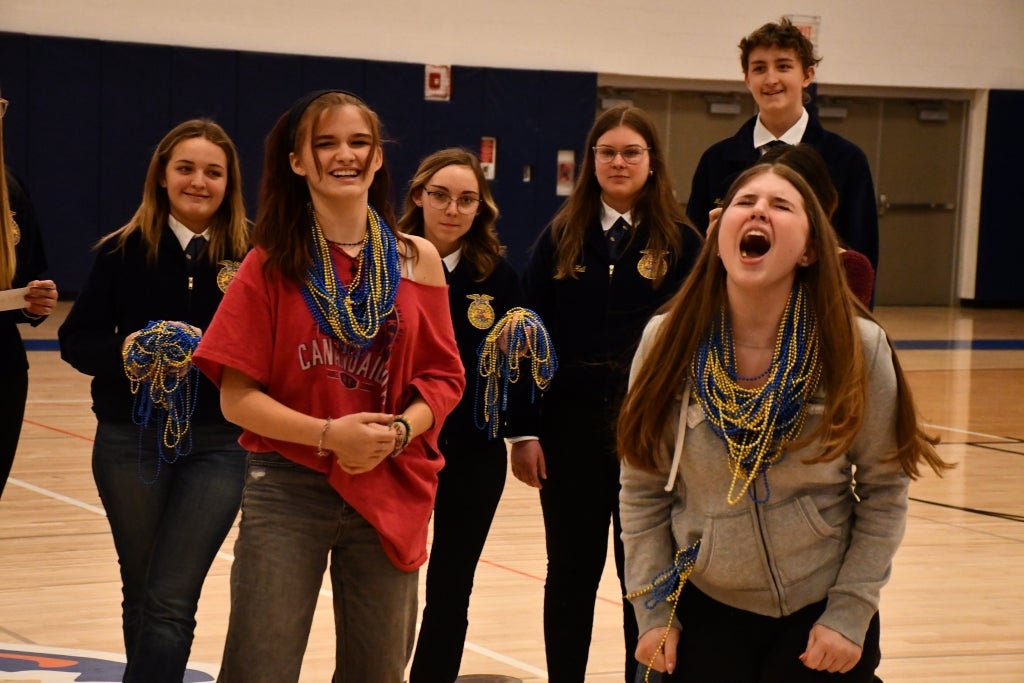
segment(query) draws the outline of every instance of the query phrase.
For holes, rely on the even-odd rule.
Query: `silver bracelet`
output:
[[[330,424],[332,419],[331,417],[327,417],[321,432],[317,446],[317,456],[322,458],[328,456],[330,452],[323,449],[323,444]]]

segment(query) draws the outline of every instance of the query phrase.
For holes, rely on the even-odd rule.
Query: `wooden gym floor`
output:
[[[960,465],[942,480],[930,474],[912,485],[908,532],[881,600],[883,660],[879,673],[885,682],[1019,683],[1024,680],[1024,433],[1024,311],[935,308],[883,308],[876,312],[897,344],[924,420],[942,436],[941,454]],[[31,350],[30,392],[19,452],[0,507],[0,681],[74,681],[76,675],[58,672],[61,663],[80,657],[117,660],[122,649],[117,561],[91,474],[90,458],[95,422],[89,406],[88,379],[62,362],[56,350],[56,330],[68,306],[64,303],[54,318],[35,330],[24,330]],[[545,559],[542,521],[536,492],[510,477],[477,574],[462,674],[495,674],[528,681],[546,681],[541,615]],[[228,580],[235,532],[226,541],[204,588],[192,657],[196,671],[216,672],[228,616]],[[596,683],[622,681],[618,589],[610,561],[600,590],[587,680]],[[333,626],[328,599],[318,607],[301,680],[327,682],[333,670]],[[18,663],[34,656],[40,664],[33,672],[20,671]]]

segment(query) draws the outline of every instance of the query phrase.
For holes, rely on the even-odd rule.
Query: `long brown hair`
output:
[[[862,425],[867,397],[867,374],[855,318],[874,319],[846,286],[835,232],[806,180],[786,164],[768,163],[749,168],[733,183],[725,200],[726,212],[736,194],[754,177],[772,172],[790,182],[803,198],[810,229],[809,245],[813,245],[818,259],[809,266],[797,268],[796,277],[807,287],[818,322],[823,384],[826,390],[824,413],[820,423],[810,434],[786,446],[788,451],[820,439],[822,452],[806,462],[829,462],[848,450]],[[721,217],[710,226],[707,240],[692,271],[680,290],[662,309],[665,316],[644,360],[636,372],[618,418],[617,449],[622,460],[642,469],[655,470],[664,456],[662,438],[671,415],[672,403],[664,398],[675,395],[689,380],[689,366],[698,348],[725,304],[726,271],[716,251]],[[909,477],[917,478],[922,460],[938,473],[952,466],[941,459],[933,447],[938,440],[920,430],[913,399],[894,349],[891,349],[897,384],[897,452],[891,455]]]
[[[14,220],[11,213],[3,151],[3,117],[0,115],[0,290],[11,288],[16,269],[16,259],[14,235]]]
[[[228,258],[240,258],[248,250],[250,224],[247,218],[243,201],[241,176],[237,150],[233,142],[221,126],[208,118],[197,118],[180,123],[169,131],[159,143],[150,160],[144,185],[142,201],[132,217],[125,225],[101,238],[96,247],[116,240],[118,249],[122,249],[130,236],[139,232],[146,247],[147,258],[151,263],[156,261],[162,233],[170,215],[170,202],[167,189],[161,185],[174,149],[182,141],[195,138],[203,138],[218,146],[225,154],[227,162],[227,183],[224,197],[209,225],[209,241],[202,257],[213,262]]]
[[[491,275],[505,253],[505,249],[499,240],[495,227],[499,212],[477,157],[469,151],[459,148],[447,148],[433,153],[423,159],[410,182],[405,201],[404,213],[397,223],[397,229],[404,233],[425,237],[423,208],[414,201],[422,197],[424,189],[438,171],[446,167],[455,165],[468,167],[477,179],[480,199],[479,210],[469,230],[460,240],[461,256],[472,268],[476,281],[482,281]]]
[[[299,154],[302,146],[311,146],[324,112],[335,107],[351,106],[358,109],[370,129],[372,139],[370,155],[379,150],[383,158],[383,134],[379,116],[362,100],[348,91],[315,91],[301,98],[279,118],[267,137],[256,222],[253,234],[253,243],[268,253],[264,268],[268,274],[278,273],[292,282],[301,283],[305,281],[307,270],[312,261],[310,246],[311,227],[307,206],[312,201],[307,181],[292,170],[289,154]],[[390,175],[384,158],[375,174],[368,191],[368,201],[389,226],[395,226],[394,215],[390,202]],[[416,254],[412,242],[396,232],[396,237],[405,248],[407,254]],[[323,173],[315,153],[313,157],[318,172]]]
[[[678,225],[682,223],[699,235],[688,220],[673,195],[664,151],[654,123],[646,112],[634,106],[616,106],[598,115],[587,137],[582,166],[571,193],[551,221],[551,233],[556,245],[556,258],[555,279],[576,278],[575,268],[582,252],[586,230],[599,219],[601,208],[601,189],[595,174],[595,159],[593,148],[604,133],[620,126],[626,126],[643,137],[649,150],[650,168],[652,172],[640,192],[632,211],[633,224],[642,222],[648,233],[648,248],[665,251],[677,260],[682,246]],[[660,277],[653,282],[655,287],[660,286]]]

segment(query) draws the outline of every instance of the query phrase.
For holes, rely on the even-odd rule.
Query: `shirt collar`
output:
[[[756,121],[753,133],[753,145],[755,149],[759,149],[768,143],[777,139],[791,145],[800,144],[809,122],[809,115],[805,107],[803,108],[801,116],[796,123],[781,136],[777,138],[764,126],[759,115]]]
[[[602,208],[601,218],[602,230],[606,233],[620,217],[624,219],[630,227],[634,226],[631,218],[631,211],[621,214],[601,200]]]
[[[197,235],[170,214],[168,216],[168,223],[172,231],[179,242],[183,250],[187,247],[188,243]],[[209,240],[209,228],[198,234]]]
[[[445,266],[449,272],[453,272],[461,260],[461,247],[460,247],[448,255],[442,258]]]

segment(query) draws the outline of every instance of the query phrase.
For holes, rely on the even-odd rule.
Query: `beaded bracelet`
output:
[[[394,449],[389,455],[395,458],[407,446],[411,438],[411,425],[403,415],[399,415],[394,418],[391,426],[399,440]]]
[[[317,446],[317,456],[323,458],[329,455],[330,451],[323,449],[323,443],[332,419],[331,417],[327,417],[321,431]]]

